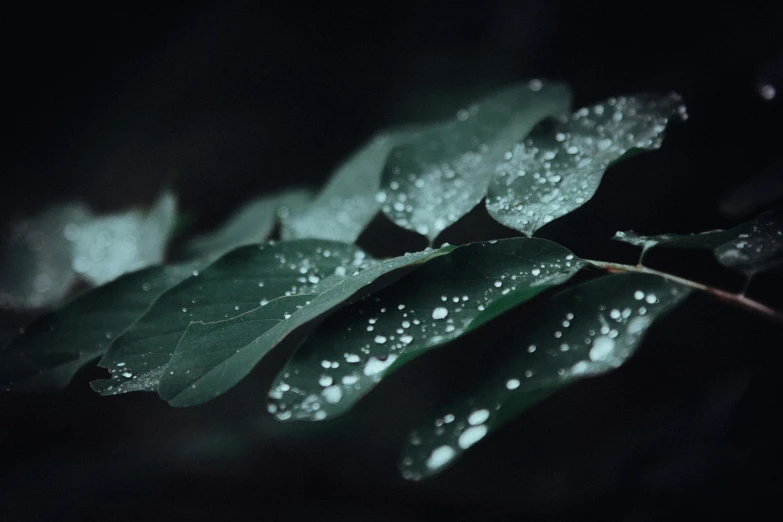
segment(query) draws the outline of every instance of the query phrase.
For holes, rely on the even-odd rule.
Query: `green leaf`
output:
[[[78,369],[104,353],[113,340],[134,323],[150,306],[156,298],[190,274],[193,269],[189,266],[178,266],[166,267],[157,266],[122,276],[110,283],[79,296],[60,310],[41,317],[0,350],[0,389],[11,391],[40,391],[59,390],[66,386]]]
[[[519,336],[507,344],[496,348],[489,363],[477,366],[475,379],[463,386],[456,397],[435,412],[412,433],[403,455],[401,467],[404,478],[416,480],[438,473],[454,462],[468,448],[553,392],[585,377],[602,374],[620,366],[633,354],[652,322],[682,301],[691,292],[688,288],[657,276],[642,274],[617,274],[599,278],[563,291],[544,302],[531,315],[527,324],[520,325]]]
[[[4,242],[3,262],[0,266],[0,308],[40,308],[55,305],[62,300],[75,282],[77,277],[73,267],[73,244],[68,235],[72,232],[73,227],[86,223],[90,218],[90,211],[81,204],[67,204],[54,207],[33,218],[22,221],[11,227]]]
[[[743,273],[749,277],[779,264],[783,261],[783,205],[762,214],[753,220],[742,224],[729,230],[718,230],[689,235],[665,234],[650,236],[641,236],[632,231],[617,232],[613,239],[642,247],[642,257],[650,249],[657,246],[677,248],[699,248],[712,250],[718,261],[725,266]]]
[[[592,107],[580,109],[564,122],[548,122],[537,127],[523,143],[517,144],[499,167],[489,187],[486,203],[490,215],[504,225],[531,236],[546,224],[569,213],[584,204],[595,194],[606,170],[616,161],[628,153],[637,149],[656,149],[660,147],[663,133],[668,120],[676,114],[686,117],[679,95],[670,94],[664,97],[649,95],[613,98]]]
[[[189,326],[169,363],[163,372],[158,390],[160,396],[174,406],[191,406],[205,402],[225,392],[247,375],[258,362],[296,328],[320,316],[353,297],[356,293],[386,274],[410,268],[451,252],[452,246],[436,250],[427,250],[380,262],[371,262],[353,268],[353,272],[338,284],[321,293],[312,290],[310,295],[300,295],[278,298],[264,306],[230,320],[208,324],[194,323]]]
[[[419,131],[413,130],[399,130],[380,133],[352,155],[337,169],[325,187],[304,213],[293,219],[286,220],[282,235],[283,239],[316,238],[335,240],[351,243],[355,241],[377,213],[381,205],[379,195],[381,174],[388,155],[393,147],[416,136]]]
[[[458,113],[456,120],[425,131],[416,138],[394,149],[385,166],[382,177],[383,201],[382,211],[398,225],[426,236],[432,241],[443,230],[475,207],[485,195],[491,178],[506,153],[534,127],[541,119],[568,111],[570,106],[570,92],[566,86],[558,83],[543,84],[538,80],[526,85],[517,85],[504,89]]]
[[[457,247],[451,254],[432,260],[390,287],[338,312],[323,323],[296,352],[279,375],[270,393],[270,408],[280,420],[293,419],[321,420],[344,413],[392,371],[425,352],[455,339],[503,313],[510,308],[531,299],[541,292],[568,280],[583,264],[566,249],[547,240],[515,238]]]
[[[155,391],[162,369],[168,362],[185,330],[192,321],[213,322],[235,317],[279,297],[320,292],[345,278],[345,268],[360,263],[366,258],[364,252],[350,245],[322,240],[298,240],[241,247],[227,254],[204,269],[187,278],[160,297],[136,324],[116,340],[98,365],[111,371],[112,378],[93,382],[93,389],[103,394],[116,394],[131,391]]]
[[[246,204],[229,218],[220,228],[208,234],[194,238],[186,247],[186,257],[193,259],[215,259],[228,252],[241,246],[260,243],[266,240],[274,228],[280,211],[287,215],[291,212],[291,207],[304,207],[310,199],[309,193],[304,191],[290,191],[285,193],[262,197],[251,201]]]
[[[74,224],[68,233],[73,242],[73,266],[78,274],[92,284],[97,286],[108,282],[126,273],[157,264],[163,261],[169,238],[174,228],[176,217],[176,200],[172,194],[164,192],[150,210],[133,209],[122,213],[98,217],[81,224]]]

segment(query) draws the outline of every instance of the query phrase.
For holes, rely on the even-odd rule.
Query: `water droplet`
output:
[[[520,381],[517,379],[509,379],[506,383],[506,387],[507,389],[512,390],[517,389],[520,385]]]
[[[339,402],[342,398],[343,393],[341,387],[334,385],[336,386],[330,386],[326,388],[321,392],[327,402],[331,404],[335,404]]]
[[[605,336],[598,336],[593,342],[592,348],[590,349],[589,356],[592,361],[600,361],[604,360],[612,354],[615,346],[615,342],[612,338]]]
[[[448,314],[448,310],[446,308],[442,307],[437,307],[433,310],[432,314],[432,318],[438,320],[446,318]]]
[[[489,410],[485,409],[480,409],[472,412],[468,418],[468,423],[473,426],[477,425],[482,424],[489,418]]]
[[[379,335],[375,337],[374,341],[378,344],[382,344],[386,343],[387,339],[385,336]]]
[[[530,271],[533,276],[537,276],[540,275],[541,271],[540,269],[536,268]]]
[[[487,426],[482,424],[478,426],[474,426],[467,429],[458,437],[458,445],[463,449],[467,449],[480,440],[486,435],[488,430]]]
[[[645,296],[644,292],[640,291],[642,290],[638,290],[634,292],[634,299],[638,300],[642,300]]]
[[[327,375],[322,375],[319,379],[319,381],[318,381],[320,385],[326,387],[330,386],[333,382],[333,378],[331,376]]]
[[[441,468],[449,462],[455,457],[456,453],[454,449],[448,445],[444,445],[437,448],[432,452],[426,462],[427,469],[434,470]]]
[[[650,304],[655,304],[658,300],[656,295],[652,294],[648,294],[645,298],[645,301]]]
[[[366,376],[371,376],[383,371],[391,365],[396,360],[397,356],[395,355],[389,355],[384,361],[374,356],[370,357],[367,362],[365,366],[363,371]]]

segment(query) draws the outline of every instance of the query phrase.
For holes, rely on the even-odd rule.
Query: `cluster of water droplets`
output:
[[[565,122],[548,122],[539,126],[529,137],[505,153],[505,161],[498,166],[487,196],[487,207],[491,215],[504,224],[530,235],[542,226],[582,205],[595,194],[604,172],[612,163],[628,151],[635,148],[650,149],[659,148],[667,121],[676,113],[685,118],[685,112],[679,96],[673,94],[663,98],[631,97],[613,98],[589,108],[581,108]]]
[[[391,167],[392,179],[383,191],[378,193],[376,201],[382,205],[382,210],[400,226],[414,230],[418,233],[433,238],[448,226],[456,221],[476,204],[475,200],[476,181],[471,179],[470,171],[478,168],[487,145],[479,144],[475,152],[471,151],[460,154],[450,162],[433,162],[422,168],[416,168],[404,173],[402,167],[395,165]],[[432,153],[446,155],[439,150],[443,145],[434,139],[430,144]],[[397,159],[407,153],[406,149],[398,149],[391,153],[391,159]]]
[[[743,272],[749,276],[762,271],[780,262],[783,258],[783,207],[779,207],[760,216],[745,227],[737,227],[744,229],[735,239],[717,247],[715,253],[718,260],[726,266]]]
[[[459,336],[469,329],[474,320],[495,301],[516,291],[561,280],[577,270],[580,262],[570,254],[554,253],[537,261],[520,255],[513,263],[498,269],[498,259],[491,254],[483,259],[475,251],[492,247],[494,242],[469,247],[464,268],[472,271],[456,284],[451,278],[448,266],[454,263],[463,268],[459,261],[462,248],[451,254],[455,259],[435,259],[389,288],[366,298],[329,319],[299,350],[270,393],[270,410],[283,420],[292,418],[318,420],[328,417],[325,407],[330,413],[350,407],[350,403],[338,405],[345,398],[353,398],[364,394],[383,378],[388,368],[402,356],[442,344]],[[514,251],[506,243],[497,255],[501,259]]]
[[[473,384],[475,388],[425,425],[412,432],[402,466],[403,476],[415,480],[438,471],[486,435],[507,399],[516,393],[553,388],[579,377],[603,373],[622,364],[639,344],[643,335],[657,315],[687,294],[686,288],[643,275],[638,288],[629,287],[618,293],[609,288],[603,297],[599,283],[591,282],[586,292],[565,293],[548,304],[542,320],[520,336],[520,343],[499,357],[497,364],[481,371],[490,372],[490,376]],[[629,286],[620,281],[620,286]]]

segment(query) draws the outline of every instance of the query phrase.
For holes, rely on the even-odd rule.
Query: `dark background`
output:
[[[686,233],[731,226],[769,206],[783,191],[783,104],[783,18],[776,4],[611,3],[525,0],[517,2],[408,2],[305,5],[238,2],[172,2],[149,6],[134,2],[16,6],[1,16],[5,131],[0,216],[2,224],[68,199],[83,199],[102,212],[151,202],[163,184],[173,184],[195,233],[218,223],[246,199],[294,185],[319,187],[335,164],[377,130],[396,123],[448,117],[467,102],[498,86],[535,77],[563,80],[574,86],[576,108],[616,94],[675,90],[684,96],[691,118],[670,128],[661,151],[637,156],[613,167],[593,201],[540,232],[586,257],[632,262],[635,250],[607,240],[618,230]],[[417,484],[399,479],[395,465],[406,434],[450,388],[458,387],[497,338],[514,334],[523,316],[492,324],[459,343],[426,356],[389,379],[344,419],[314,424],[277,424],[265,412],[265,391],[286,353],[277,354],[228,394],[204,406],[180,411],[144,393],[102,399],[87,386],[101,371],[85,368],[66,391],[55,396],[0,395],[0,513],[2,520],[392,520],[548,520],[779,519],[783,490],[783,388],[778,377],[783,355],[781,327],[697,295],[654,327],[639,354],[619,371],[561,392],[473,449],[460,463],[435,480]],[[704,254],[652,253],[650,264],[734,290],[743,283]],[[423,246],[423,241],[378,217],[359,242],[375,254],[394,254]],[[441,236],[452,243],[514,235],[477,210]],[[752,295],[782,308],[780,272],[760,276],[749,288]],[[778,96],[768,101],[759,92],[762,85],[777,86]],[[4,313],[3,325],[24,319]]]

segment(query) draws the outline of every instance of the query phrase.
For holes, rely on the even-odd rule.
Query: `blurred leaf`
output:
[[[282,235],[283,239],[308,238],[316,238],[336,240],[351,243],[355,241],[377,213],[381,204],[379,194],[381,173],[391,148],[418,135],[418,131],[409,129],[380,133],[364,146],[353,154],[338,168],[322,191],[304,213],[295,218],[285,220]]]
[[[135,209],[115,214],[95,216],[81,204],[61,205],[48,210],[36,217],[22,222],[13,227],[6,242],[4,260],[0,274],[0,307],[15,308],[38,308],[49,307],[60,303],[77,279],[81,277],[93,285],[103,284],[123,274],[162,262],[166,246],[176,219],[176,200],[170,193],[164,193],[150,210]]]
[[[436,250],[427,250],[379,262],[371,261],[360,266],[348,267],[353,272],[339,283],[324,291],[315,288],[310,295],[285,296],[271,301],[266,305],[230,320],[208,324],[192,322],[163,372],[158,390],[160,396],[174,406],[191,406],[205,402],[225,392],[246,376],[261,359],[296,328],[320,316],[353,297],[356,293],[382,276],[394,271],[407,269],[452,251],[452,246]]]
[[[441,472],[471,446],[553,392],[585,377],[605,373],[623,364],[636,350],[653,321],[682,301],[689,294],[690,289],[657,276],[642,274],[617,274],[599,278],[563,291],[544,302],[531,315],[527,324],[520,325],[519,335],[494,351],[488,364],[477,365],[475,378],[463,385],[455,398],[436,411],[412,433],[400,467],[405,478],[416,480]]]
[[[455,339],[546,290],[566,281],[583,266],[567,249],[545,240],[517,238],[459,246],[450,254],[428,262],[395,284],[344,309],[327,319],[296,352],[278,376],[270,394],[270,407],[281,420],[294,419],[320,420],[344,413],[392,371],[425,352]],[[326,368],[322,361],[338,362]]]
[[[66,386],[78,369],[104,353],[113,340],[134,323],[150,306],[155,299],[165,291],[179,282],[192,272],[192,266],[161,267],[157,266],[122,276],[114,281],[78,297],[58,311],[47,314],[33,323],[0,350],[0,389],[12,391],[42,391],[59,390]]]
[[[595,194],[606,170],[615,162],[628,153],[637,149],[656,149],[660,147],[663,133],[668,120],[676,114],[685,115],[684,108],[678,95],[670,94],[664,97],[649,95],[613,98],[592,107],[580,109],[564,122],[547,122],[538,126],[523,143],[516,144],[498,169],[489,187],[486,203],[489,213],[500,223],[531,236],[547,223],[569,213],[584,204]]]
[[[307,189],[293,189],[284,192],[280,195],[277,208],[277,214],[281,224],[281,237],[288,240],[286,230],[287,224],[290,220],[295,219],[307,212],[313,200],[313,195],[311,191]]]
[[[768,269],[783,262],[783,206],[779,206],[762,214],[753,220],[742,224],[729,230],[718,230],[689,235],[667,234],[651,236],[641,236],[632,231],[617,232],[613,239],[642,247],[642,256],[650,249],[657,246],[680,248],[696,248],[712,250],[719,262],[725,266],[750,276]]]
[[[168,362],[185,330],[192,321],[213,322],[235,317],[281,296],[319,293],[345,278],[346,267],[361,263],[365,258],[364,252],[350,245],[322,240],[298,240],[241,247],[225,255],[204,269],[189,277],[163,294],[137,322],[114,342],[98,365],[112,372],[111,378],[92,382],[93,389],[103,394],[116,394],[131,391],[155,391],[161,371]]]
[[[73,242],[73,267],[78,274],[92,284],[97,286],[108,282],[126,273],[161,263],[164,259],[166,248],[176,221],[176,200],[172,194],[164,192],[150,210],[133,209],[122,213],[94,218],[83,224],[74,224],[68,233]]]
[[[394,149],[385,165],[382,178],[383,212],[398,225],[426,236],[432,241],[443,230],[475,207],[485,195],[491,178],[506,153],[542,119],[569,111],[571,97],[568,87],[560,83],[544,84],[537,80],[525,85],[517,85],[506,88],[459,112],[454,121],[424,131],[416,138]]]
[[[287,215],[292,205],[297,207],[304,206],[310,199],[309,193],[302,191],[290,191],[280,194],[261,197],[246,203],[240,210],[235,213],[218,229],[210,233],[197,237],[190,241],[186,248],[186,257],[194,259],[216,259],[227,252],[241,246],[260,243],[266,240],[274,228],[281,208]]]
[[[90,218],[90,211],[81,204],[67,204],[54,207],[33,218],[25,220],[11,227],[5,240],[2,265],[0,265],[0,308],[37,308],[48,307],[60,303],[75,282],[77,277],[73,267],[73,243],[69,238],[75,227],[85,224]]]

